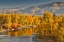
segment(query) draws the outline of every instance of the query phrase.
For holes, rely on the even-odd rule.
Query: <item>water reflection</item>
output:
[[[12,37],[14,36],[10,37],[3,35],[4,36],[0,36],[0,42],[34,42],[32,40],[32,36],[28,36],[16,37]]]

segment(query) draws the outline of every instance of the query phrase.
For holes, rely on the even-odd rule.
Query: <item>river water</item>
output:
[[[0,35],[0,42],[35,42],[32,40],[32,36],[27,36],[15,37],[11,36],[13,37],[9,37],[5,35]]]

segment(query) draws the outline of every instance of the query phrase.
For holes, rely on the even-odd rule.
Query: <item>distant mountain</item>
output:
[[[19,13],[24,13],[37,14],[42,14],[46,11],[48,11],[59,14],[63,14],[64,12],[64,2],[51,2],[53,3],[44,4],[36,6],[29,6],[31,7],[27,6],[23,6],[14,8],[8,8],[0,9],[0,13],[12,13],[10,12]]]

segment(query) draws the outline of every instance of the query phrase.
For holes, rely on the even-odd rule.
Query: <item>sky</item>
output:
[[[0,9],[7,8],[11,8],[23,6],[36,6],[34,5],[38,6],[37,5],[45,4],[53,2],[64,2],[64,0],[0,0]]]

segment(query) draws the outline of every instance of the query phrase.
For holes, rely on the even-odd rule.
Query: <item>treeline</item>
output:
[[[43,12],[45,13],[41,16],[36,15],[22,14],[17,14],[13,13],[9,14],[0,14],[0,25],[4,24],[8,24],[8,26],[12,23],[14,23],[15,22],[24,26],[31,25],[36,25],[37,27],[36,28],[38,29],[37,33],[37,37],[46,35],[50,35],[51,37],[54,36],[60,40],[63,41],[64,37],[64,15],[56,15],[54,12],[54,14],[50,12],[46,11],[47,12]]]
[[[6,24],[4,23],[8,24],[6,23],[12,23],[16,22],[21,24],[24,25],[32,25],[39,24],[39,20],[40,16],[36,16],[27,14],[22,15],[24,14],[16,14],[13,13],[9,14],[0,14],[0,24]]]

